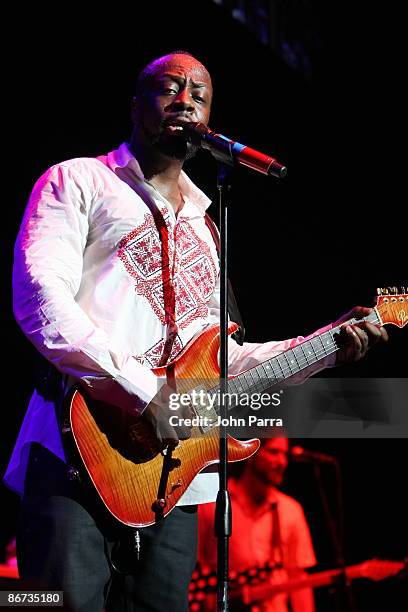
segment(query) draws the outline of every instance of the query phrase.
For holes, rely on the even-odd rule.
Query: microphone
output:
[[[286,176],[287,172],[287,168],[279,163],[277,160],[267,155],[241,144],[211,130],[208,126],[200,122],[183,122],[183,129],[188,140],[194,144],[209,150],[217,160],[230,165],[237,163],[253,169],[264,174],[282,178]]]
[[[300,446],[293,446],[290,450],[290,456],[292,460],[299,462],[313,462],[333,464],[337,464],[337,459],[333,456],[322,453],[309,450],[305,449]]]

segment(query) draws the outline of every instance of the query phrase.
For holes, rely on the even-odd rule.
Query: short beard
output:
[[[260,481],[265,485],[271,487],[280,487],[282,483],[284,477],[284,473],[274,471],[274,477],[260,469],[253,465],[252,468],[253,472]]]
[[[192,159],[196,154],[198,150],[198,146],[188,142],[184,138],[179,136],[165,137],[160,136],[154,144],[155,148],[163,155],[172,159],[176,159],[182,161],[186,161]]]

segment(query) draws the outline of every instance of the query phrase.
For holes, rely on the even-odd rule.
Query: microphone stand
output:
[[[228,415],[228,410],[225,400],[228,384],[228,263],[227,259],[228,237],[228,208],[231,183],[231,169],[224,163],[218,160],[217,177],[218,200],[219,208],[220,242],[220,396],[221,400],[220,415],[222,419],[226,419]],[[217,495],[215,515],[215,533],[217,540],[217,612],[224,612],[228,611],[229,542],[229,538],[231,534],[232,520],[232,513],[227,480],[228,442],[226,425],[220,425],[219,432],[219,490]]]
[[[240,163],[265,174],[283,178],[288,170],[273,158],[258,152],[216,133],[203,124],[185,123],[184,128],[190,141],[210,150],[211,154],[218,162],[217,180],[220,226],[220,397],[221,401],[220,416],[227,422],[228,410],[225,400],[228,384],[228,270],[227,259],[228,201],[231,184],[231,171],[230,166]],[[228,580],[229,538],[231,534],[232,513],[227,484],[227,472],[228,450],[227,427],[220,424],[219,433],[219,490],[217,496],[215,515],[215,534],[217,538],[217,612],[228,612]]]

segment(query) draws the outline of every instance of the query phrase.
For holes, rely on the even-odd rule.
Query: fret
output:
[[[257,381],[256,381],[253,379],[252,379],[253,381],[249,389],[248,390],[249,393],[252,393],[257,392],[264,387],[263,382],[259,380]]]
[[[250,374],[250,370],[246,371],[242,374],[245,384],[246,388],[244,388],[244,391],[246,391],[250,389],[252,385],[252,377]]]
[[[321,338],[321,336],[316,336],[310,340],[311,346],[312,346],[315,353],[316,359],[316,360],[320,360],[321,359],[325,356],[324,353],[325,348],[323,342]]]
[[[248,393],[250,393],[252,389],[254,383],[253,382],[253,378],[251,372],[251,370],[248,370],[243,373],[243,374],[246,385],[244,391]]]
[[[273,358],[261,364],[263,367],[265,374],[270,381],[275,379],[275,381],[279,380],[279,373],[278,369],[275,364],[275,359]]]
[[[308,341],[308,349],[310,349],[311,350],[314,361],[315,362],[320,359],[319,358],[318,353],[312,339]]]
[[[282,370],[284,378],[285,378],[291,375],[292,371],[284,352],[277,357],[277,360]]]
[[[278,381],[283,379],[282,375],[279,370],[279,365],[277,361],[276,357],[275,357],[270,360],[270,361],[274,374],[275,380],[277,380]]]
[[[262,363],[257,367],[262,367],[265,377],[270,378],[271,378],[271,376],[272,368],[269,360]]]
[[[276,365],[280,370],[279,378],[284,379],[286,378],[286,375],[284,367],[282,363],[282,355],[279,355],[275,357],[274,362]]]
[[[294,347],[290,352],[294,359],[296,364],[297,370],[298,372],[302,369],[304,361],[304,359],[303,355],[301,351],[299,351],[299,347]]]
[[[326,355],[328,355],[332,352],[333,344],[335,344],[333,338],[331,331],[327,331],[321,335],[322,342],[324,349]]]
[[[298,364],[299,370],[303,369],[305,367],[308,365],[308,361],[306,356],[301,347],[303,345],[298,345],[292,349],[293,353]]]
[[[259,384],[263,382],[263,376],[261,375],[259,365],[249,370],[254,380],[255,384],[259,386]]]
[[[246,388],[246,383],[244,375],[244,373],[242,373],[233,379],[235,383],[236,387],[236,392],[239,393],[244,392]]]
[[[294,354],[293,349],[290,349],[284,353],[286,359],[291,372],[291,374],[293,374],[297,373],[300,369],[299,365]]]
[[[267,361],[262,363],[258,366],[258,370],[262,369],[262,381],[263,389],[269,388],[270,386],[276,379],[272,366],[271,361],[269,360]]]
[[[316,360],[315,355],[309,341],[304,343],[303,343],[298,347],[301,351],[306,361],[306,364],[309,365],[314,364]]]
[[[239,387],[241,386],[239,381],[239,377],[234,377],[236,378],[230,379],[228,381],[228,389],[230,392],[237,393],[239,392]]]

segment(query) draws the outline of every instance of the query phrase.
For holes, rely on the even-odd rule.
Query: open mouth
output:
[[[167,130],[173,132],[183,132],[183,127],[182,125],[174,124],[168,124],[164,126],[165,130]]]
[[[183,133],[184,129],[184,128],[190,121],[186,119],[168,118],[168,119],[164,121],[163,126],[165,130],[174,133]]]

